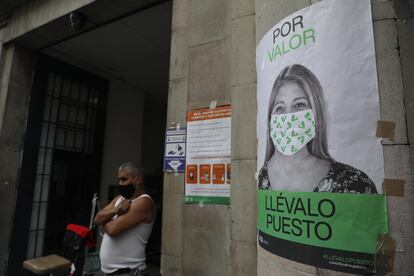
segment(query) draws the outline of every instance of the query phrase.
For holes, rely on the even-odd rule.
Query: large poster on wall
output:
[[[258,115],[257,120],[258,152],[258,240],[259,246],[273,254],[310,265],[354,273],[365,273],[373,270],[377,236],[388,231],[386,204],[381,185],[384,175],[382,146],[375,134],[379,113],[379,104],[370,0],[350,0],[342,1],[332,0],[320,2],[284,18],[264,35],[257,47]]]

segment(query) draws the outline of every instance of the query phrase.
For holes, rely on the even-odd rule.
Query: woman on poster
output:
[[[321,84],[315,75],[307,68],[299,64],[295,64],[284,68],[275,81],[270,96],[267,120],[268,124],[268,130],[265,161],[259,175],[259,189],[287,191],[361,193],[377,193],[376,186],[368,176],[360,170],[349,165],[338,162],[329,154],[327,140],[327,122],[326,105]]]

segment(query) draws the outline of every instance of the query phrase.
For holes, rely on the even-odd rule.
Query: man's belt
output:
[[[108,275],[115,275],[127,273],[131,271],[131,269],[129,268],[121,268],[119,269],[118,269],[115,271],[111,273],[106,274]]]

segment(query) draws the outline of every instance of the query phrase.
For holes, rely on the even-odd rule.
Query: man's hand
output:
[[[142,197],[135,200],[131,204],[126,200],[117,206],[123,206],[128,208],[123,215],[119,215],[116,220],[112,220],[105,224],[104,227],[105,232],[110,236],[116,236],[124,232],[138,224],[143,223],[150,223],[154,220],[155,214],[155,206],[151,198],[146,197]]]
[[[125,213],[129,210],[131,204],[129,200],[127,200],[123,199],[116,208],[117,208],[117,215],[119,216]]]
[[[115,197],[111,202],[97,213],[94,219],[94,225],[100,225],[102,226],[109,222],[115,215],[119,215],[121,210],[118,210],[118,207],[114,207],[116,200],[120,197]],[[123,212],[125,213],[128,209]]]

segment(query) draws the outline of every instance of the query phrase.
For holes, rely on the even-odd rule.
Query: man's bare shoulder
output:
[[[152,208],[153,206],[153,202],[151,198],[152,197],[146,196],[142,196],[136,199],[131,202],[131,207],[134,208],[144,208],[144,209],[148,208]]]
[[[147,222],[151,222],[155,214],[155,208],[153,200],[148,196],[142,196],[131,202],[131,210],[135,213],[145,214],[146,219],[144,220]]]

